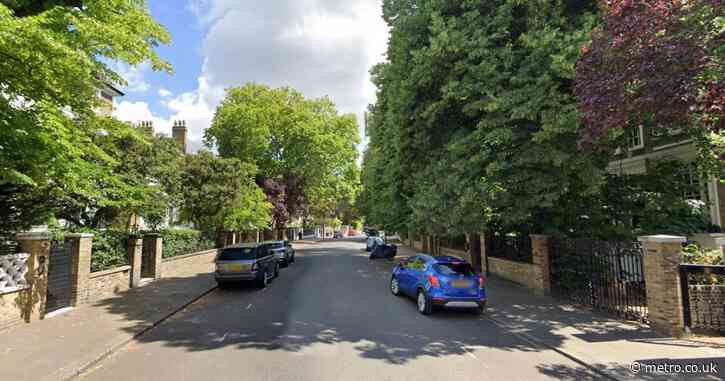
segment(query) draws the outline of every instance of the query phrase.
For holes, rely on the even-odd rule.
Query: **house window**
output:
[[[697,173],[696,169],[692,164],[682,170],[681,176],[683,183],[683,196],[685,200],[692,200],[705,201],[704,192],[704,187],[700,177]]]
[[[101,91],[101,97],[106,100],[109,101],[113,101],[113,96],[110,94],[104,91]]]
[[[643,130],[643,126],[641,124],[635,128],[630,128],[627,132],[627,139],[628,147],[629,151],[643,148],[644,146]]]

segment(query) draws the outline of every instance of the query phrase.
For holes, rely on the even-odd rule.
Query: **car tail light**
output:
[[[481,275],[479,275],[479,277],[480,287],[484,287],[486,283],[486,279],[485,276]]]
[[[431,285],[435,287],[439,287],[440,285],[439,281],[437,277],[433,275],[428,275],[428,279]]]

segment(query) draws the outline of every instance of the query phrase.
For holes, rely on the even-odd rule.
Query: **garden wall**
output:
[[[177,277],[193,275],[203,273],[209,273],[214,271],[214,260],[218,253],[218,248],[204,251],[165,259],[164,258],[162,265],[162,277],[166,278],[173,277]]]
[[[91,303],[114,295],[127,290],[130,288],[130,282],[131,266],[126,265],[113,269],[91,273],[85,286],[79,296],[78,303]]]
[[[490,273],[524,286],[531,289],[535,289],[540,288],[539,281],[542,277],[542,272],[540,267],[533,264],[512,261],[488,256],[488,269]]]

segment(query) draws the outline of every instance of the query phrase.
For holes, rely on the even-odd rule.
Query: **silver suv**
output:
[[[253,281],[260,289],[266,287],[272,279],[279,276],[279,262],[275,254],[266,243],[246,243],[226,247],[222,250],[215,260],[216,269],[215,274],[215,278],[219,287],[222,288],[229,283],[234,282]]]

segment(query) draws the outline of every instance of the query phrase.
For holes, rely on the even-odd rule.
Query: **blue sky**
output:
[[[158,132],[169,134],[173,120],[186,120],[190,130],[190,146],[194,149],[201,147],[201,136],[210,123],[214,110],[225,94],[223,89],[253,81],[273,86],[293,86],[310,97],[329,96],[343,112],[357,114],[359,122],[367,104],[373,102],[375,90],[369,80],[369,67],[383,59],[387,41],[387,29],[380,16],[380,2],[376,0],[272,0],[264,2],[245,0],[148,0],[153,17],[171,32],[173,44],[158,48],[159,54],[174,66],[175,74],[153,72],[146,63],[134,68],[119,66],[118,71],[130,82],[124,89],[126,96],[116,101],[116,117],[130,121],[152,120]]]

